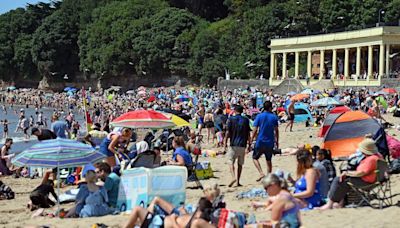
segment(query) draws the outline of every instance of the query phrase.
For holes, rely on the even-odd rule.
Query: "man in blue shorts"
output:
[[[254,122],[254,131],[252,137],[252,142],[257,137],[254,149],[253,156],[253,161],[256,167],[260,174],[260,176],[256,181],[260,181],[265,175],[262,170],[261,166],[258,160],[264,154],[265,156],[268,170],[268,174],[272,172],[272,157],[274,148],[279,149],[279,137],[278,118],[272,111],[272,104],[269,100],[264,103],[264,113],[258,114]]]

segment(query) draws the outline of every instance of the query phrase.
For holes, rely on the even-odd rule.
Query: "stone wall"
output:
[[[138,88],[140,86],[151,87],[149,88],[163,86],[167,87],[170,86],[174,86],[180,79],[182,87],[193,83],[185,78],[177,76],[161,77],[139,76],[141,77],[121,77],[107,77],[103,79],[98,79],[95,77],[91,77],[86,80],[83,78],[78,78],[72,82],[62,81],[64,82],[56,81],[52,81],[44,78],[39,82],[38,88],[44,90],[58,91],[62,91],[67,86],[79,88],[83,86],[87,88],[91,87],[93,91],[101,88],[106,89],[112,86],[121,86],[123,91],[125,91]],[[15,85],[18,87],[23,87],[18,84]]]
[[[219,79],[218,82],[217,87],[219,90],[230,89],[245,88],[250,87],[254,87],[262,89],[268,89],[270,88],[269,84],[269,80],[229,80]]]

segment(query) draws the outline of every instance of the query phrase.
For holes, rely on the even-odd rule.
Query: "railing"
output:
[[[345,87],[366,86],[381,86],[381,82],[380,78],[374,79],[376,78],[372,78],[368,80],[366,79],[345,79],[347,80],[341,79],[332,79],[333,84],[336,86]],[[321,81],[319,80],[312,79],[308,81],[305,79],[298,79],[298,80],[303,86],[308,87],[306,86],[311,86]],[[270,80],[270,86],[277,86],[285,79],[272,79],[274,80]]]
[[[389,26],[400,26],[400,22],[398,21],[391,21],[393,22],[388,22],[382,23],[384,22],[379,23],[364,25],[359,26],[355,28],[351,29],[343,27],[341,28],[334,28],[329,30],[321,31],[306,31],[302,30],[296,31],[287,31],[280,35],[281,36],[276,36],[273,38],[286,38],[299,37],[313,35],[317,35],[335,33],[341,32],[352,31],[363,29],[378,27]]]

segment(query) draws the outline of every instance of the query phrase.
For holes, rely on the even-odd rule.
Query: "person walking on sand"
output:
[[[277,149],[279,148],[279,138],[278,117],[272,113],[272,102],[266,101],[264,104],[264,113],[258,114],[254,122],[254,129],[251,142],[257,137],[256,141],[253,154],[253,160],[254,164],[259,172],[260,176],[257,180],[258,181],[262,180],[265,176],[263,172],[260,164],[258,160],[264,153],[266,160],[268,173],[272,173],[272,158],[274,147]]]
[[[288,107],[288,112],[289,122],[286,126],[285,131],[287,131],[287,129],[290,125],[290,132],[292,132],[293,125],[295,117],[295,106],[294,108],[296,101],[294,100],[292,101],[291,102]]]
[[[230,140],[230,145],[227,154],[229,160],[229,164],[230,170],[232,176],[232,180],[229,185],[231,188],[236,182],[236,186],[241,186],[240,182],[240,178],[245,157],[245,153],[249,151],[251,145],[250,136],[251,129],[249,119],[242,116],[243,111],[243,107],[239,105],[235,107],[235,115],[231,116],[228,120],[227,125],[227,132],[224,143],[225,152],[229,138]],[[236,159],[238,160],[237,176],[235,178],[235,168],[234,164]]]

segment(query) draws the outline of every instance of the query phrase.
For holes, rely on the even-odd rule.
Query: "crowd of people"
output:
[[[344,206],[343,200],[349,189],[349,184],[361,186],[371,183],[376,179],[376,161],[382,158],[373,140],[368,137],[361,142],[358,149],[364,157],[355,170],[338,174],[329,151],[315,146],[303,145],[285,150],[280,148],[279,125],[287,123],[285,130],[293,131],[295,116],[295,102],[309,103],[325,96],[333,97],[354,110],[363,110],[381,122],[385,121],[382,114],[400,105],[398,95],[379,94],[373,93],[367,89],[339,91],[338,89],[327,91],[311,91],[308,96],[299,100],[293,100],[290,95],[278,95],[270,91],[259,91],[253,88],[233,90],[199,89],[193,88],[185,89],[165,88],[149,89],[144,88],[130,93],[81,91],[74,93],[57,93],[47,94],[34,90],[8,91],[0,94],[4,115],[10,110],[19,116],[16,132],[21,131],[27,140],[32,134],[40,141],[58,138],[71,138],[99,149],[107,158],[85,173],[85,180],[79,183],[79,190],[74,207],[66,211],[62,217],[89,217],[117,213],[116,205],[122,161],[130,161],[141,153],[149,151],[158,157],[153,167],[164,165],[184,166],[190,170],[193,165],[192,153],[199,144],[197,138],[206,135],[207,143],[223,151],[228,159],[231,176],[229,187],[242,187],[240,180],[246,153],[252,153],[252,159],[259,176],[253,180],[261,183],[269,196],[267,202],[255,202],[251,204],[255,208],[263,207],[271,211],[271,221],[258,223],[267,227],[277,224],[299,227],[301,223],[299,211],[303,209],[330,209]],[[204,196],[200,200],[195,211],[187,211],[184,207],[176,208],[157,196],[147,208],[137,206],[133,209],[126,227],[148,226],[152,223],[161,222],[166,227],[215,227],[215,212],[227,205],[214,202],[220,201],[222,194],[217,184],[204,189]],[[115,118],[126,112],[140,109],[149,109],[172,113],[194,123],[193,130],[185,129],[172,133],[167,130],[167,138],[172,135],[172,156],[161,162],[162,140],[154,140],[155,132],[150,131],[142,140],[132,128],[113,128],[109,125]],[[51,193],[56,201],[58,196],[54,193],[55,169],[46,172],[41,183],[30,195],[29,209],[49,208],[55,204],[49,197]],[[9,152],[13,142],[8,133],[9,122],[5,119],[1,121],[6,140],[1,149],[0,169],[1,175],[21,174],[21,168],[13,166],[10,161],[13,156]],[[295,177],[274,172],[272,163],[273,155],[281,154],[296,155],[297,171]],[[315,121],[310,124],[308,120],[305,126],[318,126],[322,124],[329,107],[309,107]],[[75,119],[75,115],[84,115],[94,121],[90,130],[82,134],[81,124]],[[43,106],[54,109],[48,129],[47,120],[42,111]],[[35,108],[37,122],[32,115],[27,118],[24,109],[16,110],[21,106]],[[377,97],[384,97],[388,102],[388,107],[384,107]],[[266,172],[259,160],[264,155],[266,162]],[[98,180],[103,183],[99,187]]]

